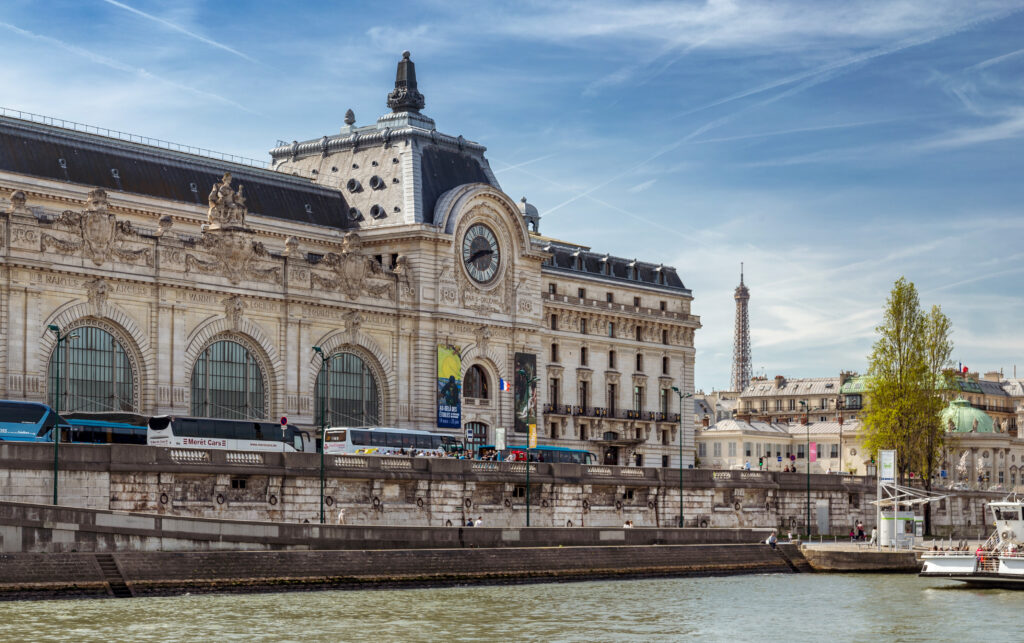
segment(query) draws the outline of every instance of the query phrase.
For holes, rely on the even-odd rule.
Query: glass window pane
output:
[[[60,410],[65,411],[136,411],[133,396],[133,376],[127,355],[122,345],[109,333],[99,328],[86,326],[70,332],[68,337],[51,355],[48,369],[49,401],[51,405],[57,405],[58,371],[60,375]],[[58,352],[60,356],[59,366],[57,360]]]
[[[380,404],[377,382],[369,368],[359,356],[349,353],[336,353],[330,358],[329,391],[327,422],[328,426],[376,426],[380,424],[379,410]],[[322,367],[316,382],[315,417],[321,419],[325,393],[325,379]]]
[[[265,394],[263,384],[263,375],[256,361],[245,347],[235,342],[224,340],[212,344],[200,355],[193,369],[191,385],[192,414],[196,416],[231,419],[259,419],[265,416]]]

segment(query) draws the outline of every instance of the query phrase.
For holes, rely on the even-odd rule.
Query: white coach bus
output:
[[[308,433],[290,424],[283,426],[275,423],[246,420],[166,416],[156,416],[149,419],[147,433],[147,445],[154,446],[189,448],[210,448],[243,451],[253,451],[302,452],[315,451],[315,442]]]

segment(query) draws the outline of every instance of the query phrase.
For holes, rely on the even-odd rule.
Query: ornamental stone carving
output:
[[[489,342],[492,335],[491,329],[485,326],[479,326],[474,332],[479,355],[486,355],[489,347]]]
[[[202,259],[192,254],[185,255],[185,273],[196,271],[211,274],[221,274],[233,284],[239,284],[243,279],[270,281],[274,283],[281,283],[281,267],[276,267],[261,269],[256,267],[259,260],[270,257],[262,243],[253,241],[251,231],[239,228],[229,229],[215,229],[211,227],[206,229],[199,244],[206,252],[210,258]]]
[[[231,187],[232,179],[230,172],[226,172],[220,182],[214,184],[208,198],[209,202],[208,218],[209,224],[207,229],[211,230],[241,228],[245,228],[245,218],[247,214],[246,201],[243,194],[244,187],[240,184],[237,191]]]
[[[397,276],[398,285],[400,296],[407,299],[414,299],[416,295],[415,285],[414,284],[412,270],[405,255],[399,255],[396,260],[396,265],[392,272]]]
[[[236,295],[225,298],[222,302],[225,307],[225,316],[232,330],[238,330],[240,326],[245,308],[244,300],[239,296]]]
[[[79,251],[98,266],[113,257],[129,262],[141,260],[147,265],[152,264],[152,251],[148,248],[132,250],[124,247],[124,241],[138,236],[129,221],[118,221],[113,213],[109,212],[106,192],[100,188],[89,192],[84,212],[64,211],[56,221],[58,225],[70,229],[79,235],[80,240],[67,240],[44,233],[41,236],[42,250],[53,247],[63,254],[71,254]]]
[[[356,345],[358,334],[364,319],[358,310],[350,310],[343,313],[342,318],[345,324],[345,329],[343,334],[344,342],[347,344]]]
[[[105,316],[106,303],[109,290],[108,282],[102,278],[97,278],[87,281],[84,285],[86,290],[90,313],[97,317],[101,317]]]
[[[345,235],[340,253],[328,253],[319,264],[331,270],[331,276],[323,276],[315,272],[311,272],[311,283],[313,288],[321,288],[340,291],[353,300],[364,295],[372,298],[385,299],[391,298],[393,287],[392,279],[376,260],[363,254],[361,250],[361,241],[357,233],[350,232]]]

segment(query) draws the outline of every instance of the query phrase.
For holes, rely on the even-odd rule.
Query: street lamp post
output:
[[[839,398],[836,402],[839,426],[839,473],[842,474],[844,470],[843,467],[843,416],[842,412],[845,405],[843,399]]]
[[[805,418],[806,442],[806,449],[805,456],[806,460],[807,474],[806,478],[807,484],[806,516],[805,523],[808,542],[811,540],[810,513],[810,459],[809,436],[809,406],[807,402],[803,400],[800,403],[804,410]]]
[[[679,493],[680,497],[679,502],[679,521],[678,525],[680,528],[684,527],[683,479],[683,399],[692,397],[692,393],[682,393],[678,387],[673,386],[672,390],[676,392],[679,397]]]
[[[59,326],[51,323],[47,328],[56,335],[56,351],[55,355],[56,369],[56,387],[55,391],[53,439],[54,443],[53,488],[53,505],[58,505],[58,493],[59,447],[61,427],[60,412],[61,384],[61,346],[67,340],[78,336],[74,334],[62,334]]]
[[[320,426],[321,430],[320,445],[320,523],[325,524],[325,511],[324,507],[325,489],[325,432],[327,420],[327,409],[329,397],[329,371],[330,357],[325,354],[321,347],[317,346],[313,346],[314,352],[321,357],[322,363],[322,371],[324,379],[324,393],[321,403]]]
[[[530,503],[531,499],[530,482],[530,438],[528,434],[526,449],[526,526],[530,527]],[[526,385],[531,392],[534,423],[535,428],[537,419],[536,406],[537,399],[536,392],[536,383],[540,378],[536,376],[530,378],[525,370],[521,369],[517,372],[526,380]]]

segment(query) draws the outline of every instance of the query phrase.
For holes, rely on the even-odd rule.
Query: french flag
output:
[[[506,392],[512,390],[509,382],[503,379],[499,379],[499,390]]]

